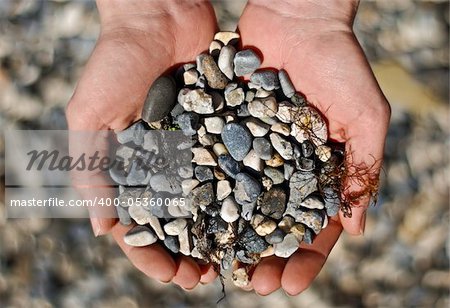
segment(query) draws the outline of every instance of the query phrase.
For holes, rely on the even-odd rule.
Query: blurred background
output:
[[[370,209],[364,237],[342,236],[314,284],[300,296],[290,297],[279,291],[264,298],[237,289],[226,279],[227,297],[218,304],[222,307],[406,307],[449,307],[450,276],[449,271],[449,112],[449,5],[447,1],[380,0],[376,1],[362,1],[355,25],[356,34],[368,57],[379,82],[392,107],[392,119],[387,142],[381,192],[378,205]],[[219,282],[187,292],[171,284],[163,285],[147,278],[133,267],[109,237],[94,238],[87,220],[6,219],[2,195],[0,203],[0,307],[211,307],[222,296]],[[2,131],[9,129],[66,129],[64,110],[82,70],[94,46],[99,30],[98,15],[93,1],[52,1],[0,0],[0,126]],[[216,13],[222,29],[234,30],[245,0],[214,1]],[[2,137],[0,144],[1,195],[4,183],[4,141]]]

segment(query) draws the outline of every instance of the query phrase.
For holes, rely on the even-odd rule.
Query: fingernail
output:
[[[360,225],[361,226],[360,229],[360,235],[364,235],[365,230],[366,218],[366,211],[364,211],[364,213],[362,215]]]

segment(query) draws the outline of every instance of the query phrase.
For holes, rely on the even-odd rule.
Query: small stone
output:
[[[314,152],[314,147],[312,143],[308,140],[305,140],[302,144],[301,142],[301,147],[302,155],[306,158],[310,157]]]
[[[188,196],[191,191],[196,187],[197,187],[200,182],[196,179],[185,179],[187,180],[183,180],[181,184],[182,186],[183,195],[186,196]]]
[[[261,237],[252,229],[252,228],[248,227],[240,234],[240,236],[238,240],[238,245],[239,245],[245,250],[249,253],[260,253],[264,251],[268,247],[268,243]]]
[[[143,207],[145,206],[131,205],[128,208],[128,212],[130,216],[136,223],[140,225],[144,225],[148,223],[151,216],[152,216],[151,212],[150,212]]]
[[[193,189],[191,193],[191,200],[190,200],[193,206],[203,208],[211,204],[214,200],[214,195],[213,186],[210,182],[198,187]]]
[[[273,150],[271,145],[269,141],[267,139],[258,137],[260,138],[255,138],[253,141],[253,148],[256,153],[260,158],[264,160],[268,160],[272,158],[273,154]]]
[[[297,223],[290,228],[290,233],[295,235],[298,241],[301,242],[305,233],[305,227],[303,224]]]
[[[275,95],[273,91],[267,91],[261,88],[259,90],[258,88],[255,94],[255,98],[262,98],[275,97]]]
[[[225,100],[228,106],[233,107],[241,105],[244,101],[245,97],[244,91],[242,88],[238,87],[237,83],[229,83],[225,88],[224,94],[225,98]]]
[[[296,222],[302,223],[313,230],[315,234],[317,234],[321,231],[323,223],[323,217],[321,214],[314,210],[303,210],[299,207],[298,206],[294,209],[293,205],[290,208],[289,203],[287,209],[285,213],[290,215],[294,218]]]
[[[250,115],[249,111],[248,113],[248,108],[247,104],[243,104],[239,106],[236,111],[237,111],[237,116],[240,117],[249,117]]]
[[[340,206],[340,200],[338,192],[337,192],[332,188],[327,186],[323,188],[323,195],[325,203],[326,212],[328,216],[332,217],[338,214]]]
[[[280,122],[276,123],[271,126],[271,130],[274,132],[278,133],[285,136],[289,136],[291,131],[290,126],[284,123],[278,123]]]
[[[239,163],[233,159],[230,155],[220,155],[218,158],[218,164],[221,169],[229,176],[233,178],[235,178],[237,174],[241,172],[241,167]]]
[[[180,244],[177,236],[166,236],[164,240],[164,245],[172,252],[176,254],[178,253],[180,248]]]
[[[147,95],[143,108],[141,118],[148,123],[158,121],[162,119],[169,114],[169,113],[175,105],[176,101],[176,85],[174,79],[170,76],[161,76],[154,81]]]
[[[190,233],[189,228],[184,228],[178,236],[179,243],[180,245],[179,252],[180,252],[188,257],[191,253],[192,247],[193,249],[192,237]]]
[[[116,132],[117,141],[121,144],[132,142],[137,145],[142,145],[144,136],[148,130],[144,124],[146,122],[140,121],[137,122],[133,123],[131,126],[124,130],[117,133]]]
[[[213,134],[220,134],[222,131],[225,124],[224,120],[222,118],[218,117],[209,117],[204,119],[205,123],[206,131]]]
[[[284,176],[285,180],[290,180],[290,179],[293,174],[295,170],[294,166],[290,163],[286,162],[284,165]]]
[[[200,76],[199,76],[196,83],[195,82],[195,87],[204,89],[206,86],[206,82],[207,84],[206,78],[202,75]]]
[[[265,240],[270,244],[277,244],[282,242],[285,236],[285,233],[280,229],[276,228],[273,232],[265,236]]]
[[[204,147],[208,147],[211,146],[217,142],[218,142],[219,138],[218,140],[217,135],[210,134],[206,134],[202,136],[199,136],[198,140],[200,144],[204,146]]]
[[[187,179],[192,178],[194,174],[193,169],[191,165],[187,166],[180,166],[177,170],[178,175],[182,178]]]
[[[150,225],[150,226],[156,234],[157,236],[160,240],[164,240],[165,239],[165,235],[158,218],[152,215],[149,217],[148,221]]]
[[[215,234],[219,232],[226,232],[229,224],[220,217],[211,217],[208,221],[208,225],[206,231],[207,234]]]
[[[265,236],[271,233],[276,229],[277,225],[273,220],[267,218],[262,215],[258,214],[257,214],[253,216],[251,220],[251,224],[256,233],[261,236]]]
[[[181,185],[181,181],[172,176],[167,176],[167,175],[163,173],[159,173],[154,175],[150,178],[150,187],[156,192],[167,192],[171,194],[181,194],[182,190]]]
[[[309,172],[314,170],[315,169],[315,165],[314,160],[307,158],[301,157],[298,159],[296,159],[296,168],[302,171]]]
[[[300,204],[302,206],[309,209],[319,209],[319,210],[324,208],[324,201],[318,196],[314,195],[310,195],[306,197]]]
[[[220,215],[225,222],[231,223],[237,220],[240,216],[239,211],[239,207],[236,202],[232,196],[229,196],[223,201],[221,209]]]
[[[260,99],[255,99],[248,103],[248,110],[251,115],[257,118],[272,117],[274,117],[277,113],[278,109],[278,105],[275,98],[273,97],[266,97],[268,98]]]
[[[132,246],[137,247],[141,247],[150,245],[156,242],[157,241],[157,237],[156,236],[151,229],[145,226],[141,226],[139,225],[134,227],[127,232],[124,237],[124,242],[129,245]]]
[[[261,63],[261,59],[252,49],[246,49],[241,51],[237,52],[234,58],[234,69],[236,76],[243,76],[248,74],[252,74],[254,72],[260,67]]]
[[[271,133],[269,136],[271,142],[276,151],[281,155],[284,159],[289,160],[293,159],[293,148],[290,142],[286,141],[286,140],[276,133]]]
[[[234,65],[233,60],[236,53],[236,49],[231,45],[228,45],[221,48],[218,60],[218,66],[219,68],[222,72],[228,79],[232,80],[234,76]]]
[[[234,189],[234,193],[235,197],[237,203],[242,205],[246,203],[251,203],[256,201],[261,192],[261,188],[259,183],[252,177],[245,173],[240,173],[236,175],[236,184]]]
[[[262,252],[260,254],[260,258],[263,258],[268,257],[274,255],[274,250],[273,246],[268,246],[268,248]]]
[[[316,177],[313,173],[300,171],[296,171],[292,176],[289,183],[290,190],[290,194],[289,203],[298,205],[309,195],[317,190],[317,186],[318,182]]]
[[[309,140],[313,142],[315,146],[319,146],[323,144],[327,141],[328,135],[327,125],[321,115],[316,110],[311,107],[307,106],[308,107],[301,107],[299,112],[292,125],[291,130],[291,134],[298,142],[302,143],[306,140]]]
[[[232,190],[231,187],[230,182],[227,180],[221,180],[217,182],[217,200],[221,201],[222,200],[223,200],[229,196]]]
[[[256,201],[254,202],[249,202],[241,204],[242,209],[241,210],[241,216],[244,220],[248,221],[252,218],[254,210],[256,206]]]
[[[320,145],[315,149],[315,153],[319,159],[323,162],[327,162],[331,157],[331,148],[328,146],[324,145]]]
[[[290,124],[291,123],[295,121],[299,115],[299,108],[292,104],[292,103],[285,101],[278,103],[278,111],[276,116],[281,122]]]
[[[210,114],[214,112],[214,109],[212,97],[210,94],[205,93],[204,89],[196,89],[192,90],[187,88],[184,88],[180,90],[178,97],[178,101],[183,107],[186,111],[192,111],[199,114]]]
[[[213,146],[213,150],[214,154],[218,157],[221,155],[225,155],[229,153],[228,152],[224,144],[222,143],[215,143]]]
[[[272,179],[273,185],[275,185],[280,184],[284,182],[284,173],[277,169],[272,167],[268,167],[264,168],[264,174],[270,178]]]
[[[294,253],[298,250],[300,244],[298,240],[294,234],[287,234],[284,238],[282,242],[277,244],[274,244],[274,254],[279,257],[286,258],[288,258]]]
[[[295,93],[295,89],[287,73],[284,69],[281,69],[278,73],[278,78],[280,82],[280,85],[284,95],[289,98],[291,98]]]
[[[284,163],[284,161],[282,157],[278,153],[274,153],[273,157],[269,160],[266,161],[266,165],[274,168],[282,166]]]
[[[183,78],[185,86],[186,85],[195,85],[199,77],[199,74],[197,70],[195,69],[189,69],[183,73]]]
[[[175,122],[178,124],[182,131],[184,135],[189,136],[195,135],[196,133],[197,128],[199,120],[199,116],[196,114],[192,112],[185,112],[177,117]]]
[[[116,208],[119,220],[120,223],[125,226],[130,225],[132,221],[127,209],[122,207],[123,206],[117,206]]]
[[[212,40],[209,47],[209,52],[211,56],[216,57],[218,56],[224,44],[221,42],[216,40]]]
[[[245,124],[250,131],[251,133],[254,137],[262,137],[266,135],[268,133],[270,126],[264,123],[257,119],[251,118],[246,121],[245,120]]]
[[[252,143],[251,135],[249,131],[243,126],[239,124],[235,123],[229,123],[225,125],[221,135],[224,144],[232,157],[237,161],[242,161],[250,150]]]
[[[199,165],[214,166],[218,165],[212,153],[208,150],[204,148],[196,147],[197,148],[192,148],[193,157],[192,162],[193,162]]]
[[[246,268],[239,268],[235,270],[234,270],[232,274],[232,280],[235,286],[242,288],[248,286],[250,282],[250,279],[245,269]]]
[[[220,214],[220,210],[221,206],[220,204],[214,202],[208,206],[204,207],[204,209],[202,209],[205,214],[211,216],[211,217],[215,217],[219,215]]]
[[[314,236],[313,232],[309,229],[307,229],[306,228],[305,233],[303,237],[303,242],[307,244],[311,245],[313,241],[313,236]]]
[[[126,180],[127,185],[132,186],[134,186],[147,185],[149,180],[149,173],[151,177],[151,175],[149,172],[142,164],[135,160],[132,164],[127,175]]]
[[[248,90],[246,93],[245,97],[245,101],[247,102],[251,102],[255,97],[255,92],[251,91],[253,90]]]
[[[202,74],[203,76],[204,72],[202,64],[204,58],[208,56],[208,55],[204,53],[200,53],[196,58],[196,66],[197,70],[201,76]]]
[[[307,105],[307,102],[304,96],[299,93],[293,93],[295,94],[291,97],[291,101],[295,106],[299,107],[303,107]]]
[[[285,191],[280,188],[276,187],[270,189],[262,194],[262,195],[258,200],[258,204],[262,213],[267,216],[271,217],[275,219],[280,219],[283,215],[286,208],[286,204],[287,198]]]
[[[277,74],[273,71],[269,70],[259,70],[255,72],[250,76],[250,81],[254,84],[258,86],[260,86],[264,89],[269,91],[272,90],[279,88],[279,83]]]
[[[214,89],[224,89],[227,84],[228,84],[228,80],[226,76],[222,73],[214,60],[213,56],[207,55],[201,59],[202,63],[201,64],[203,71],[203,73],[207,80],[210,87]]]
[[[214,168],[213,172],[216,179],[220,181],[221,180],[225,180],[226,178],[226,174],[218,167],[214,167]]]
[[[186,219],[182,218],[178,218],[164,225],[164,230],[167,235],[176,236],[178,236],[181,232],[182,230],[186,228],[187,224],[187,223]]]
[[[212,180],[214,178],[212,170],[206,166],[197,166],[194,171],[196,178],[201,182]]]
[[[258,172],[262,171],[264,164],[263,162],[254,150],[252,149],[243,160],[243,165],[253,169]]]
[[[223,45],[233,45],[237,43],[240,37],[240,36],[238,33],[229,31],[220,31],[222,32],[217,32],[214,36],[214,40],[219,41],[223,43]]]
[[[266,191],[270,190],[272,188],[273,182],[269,177],[265,176],[264,175],[261,179],[262,183],[263,186]]]
[[[287,215],[282,218],[282,219],[278,224],[278,226],[283,232],[288,233],[289,233],[291,228],[295,223],[295,221],[293,217]]]

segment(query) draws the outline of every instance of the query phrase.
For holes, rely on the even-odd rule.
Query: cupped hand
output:
[[[288,73],[296,89],[302,92],[308,100],[325,115],[329,122],[329,137],[338,142],[345,142],[348,155],[346,160],[347,168],[357,166],[368,171],[371,176],[362,178],[366,181],[354,181],[349,177],[346,186],[345,196],[359,196],[358,200],[353,200],[352,217],[345,217],[342,212],[330,220],[328,227],[324,229],[311,245],[302,244],[297,252],[287,260],[274,257],[265,258],[256,267],[252,276],[251,287],[260,294],[268,294],[281,287],[290,295],[297,294],[307,288],[319,272],[343,228],[350,234],[357,235],[364,233],[365,214],[369,201],[370,189],[374,176],[378,179],[390,115],[389,105],[378,85],[363,52],[352,31],[352,25],[357,7],[357,1],[280,1],[275,4],[272,0],[249,1],[239,22],[238,28],[240,33],[243,47],[252,46],[260,50],[263,57],[262,67],[284,68]]]
[[[169,68],[179,63],[190,62],[201,52],[207,49],[217,27],[213,9],[208,2],[200,1],[142,1],[138,0],[122,1],[97,0],[97,4],[101,20],[101,33],[95,48],[87,64],[66,112],[70,130],[110,130],[121,131],[140,118],[143,104],[152,82]],[[131,228],[120,225],[115,218],[90,217],[95,235],[111,234],[134,265],[148,276],[165,282],[172,281],[187,289],[191,289],[199,282],[209,282],[215,278],[215,274],[211,267],[198,265],[193,259],[183,256],[174,260],[163,247],[157,244],[142,248],[130,247],[123,242],[123,236]],[[103,183],[108,184],[106,177]]]

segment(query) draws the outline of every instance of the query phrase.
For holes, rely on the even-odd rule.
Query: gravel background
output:
[[[327,263],[312,287],[299,296],[289,298],[280,290],[265,298],[236,289],[227,281],[227,297],[218,305],[222,307],[311,307],[449,307],[449,269],[449,170],[448,151],[449,135],[448,106],[449,80],[449,5],[447,1],[380,0],[376,1],[362,1],[355,27],[358,38],[363,45],[382,88],[392,105],[393,113],[387,144],[382,189],[378,206],[370,209],[365,236],[358,238],[343,235],[331,254]],[[3,198],[0,198],[0,307],[213,307],[222,293],[219,283],[199,287],[188,293],[171,284],[162,285],[147,278],[132,267],[109,237],[95,239],[86,220],[6,220],[4,212]],[[82,69],[95,43],[99,28],[95,4],[91,1],[30,1],[0,0],[0,129],[65,129],[64,109]],[[218,18],[223,29],[233,29],[245,1],[214,1]],[[4,179],[4,140],[0,138],[0,164],[2,188]]]

